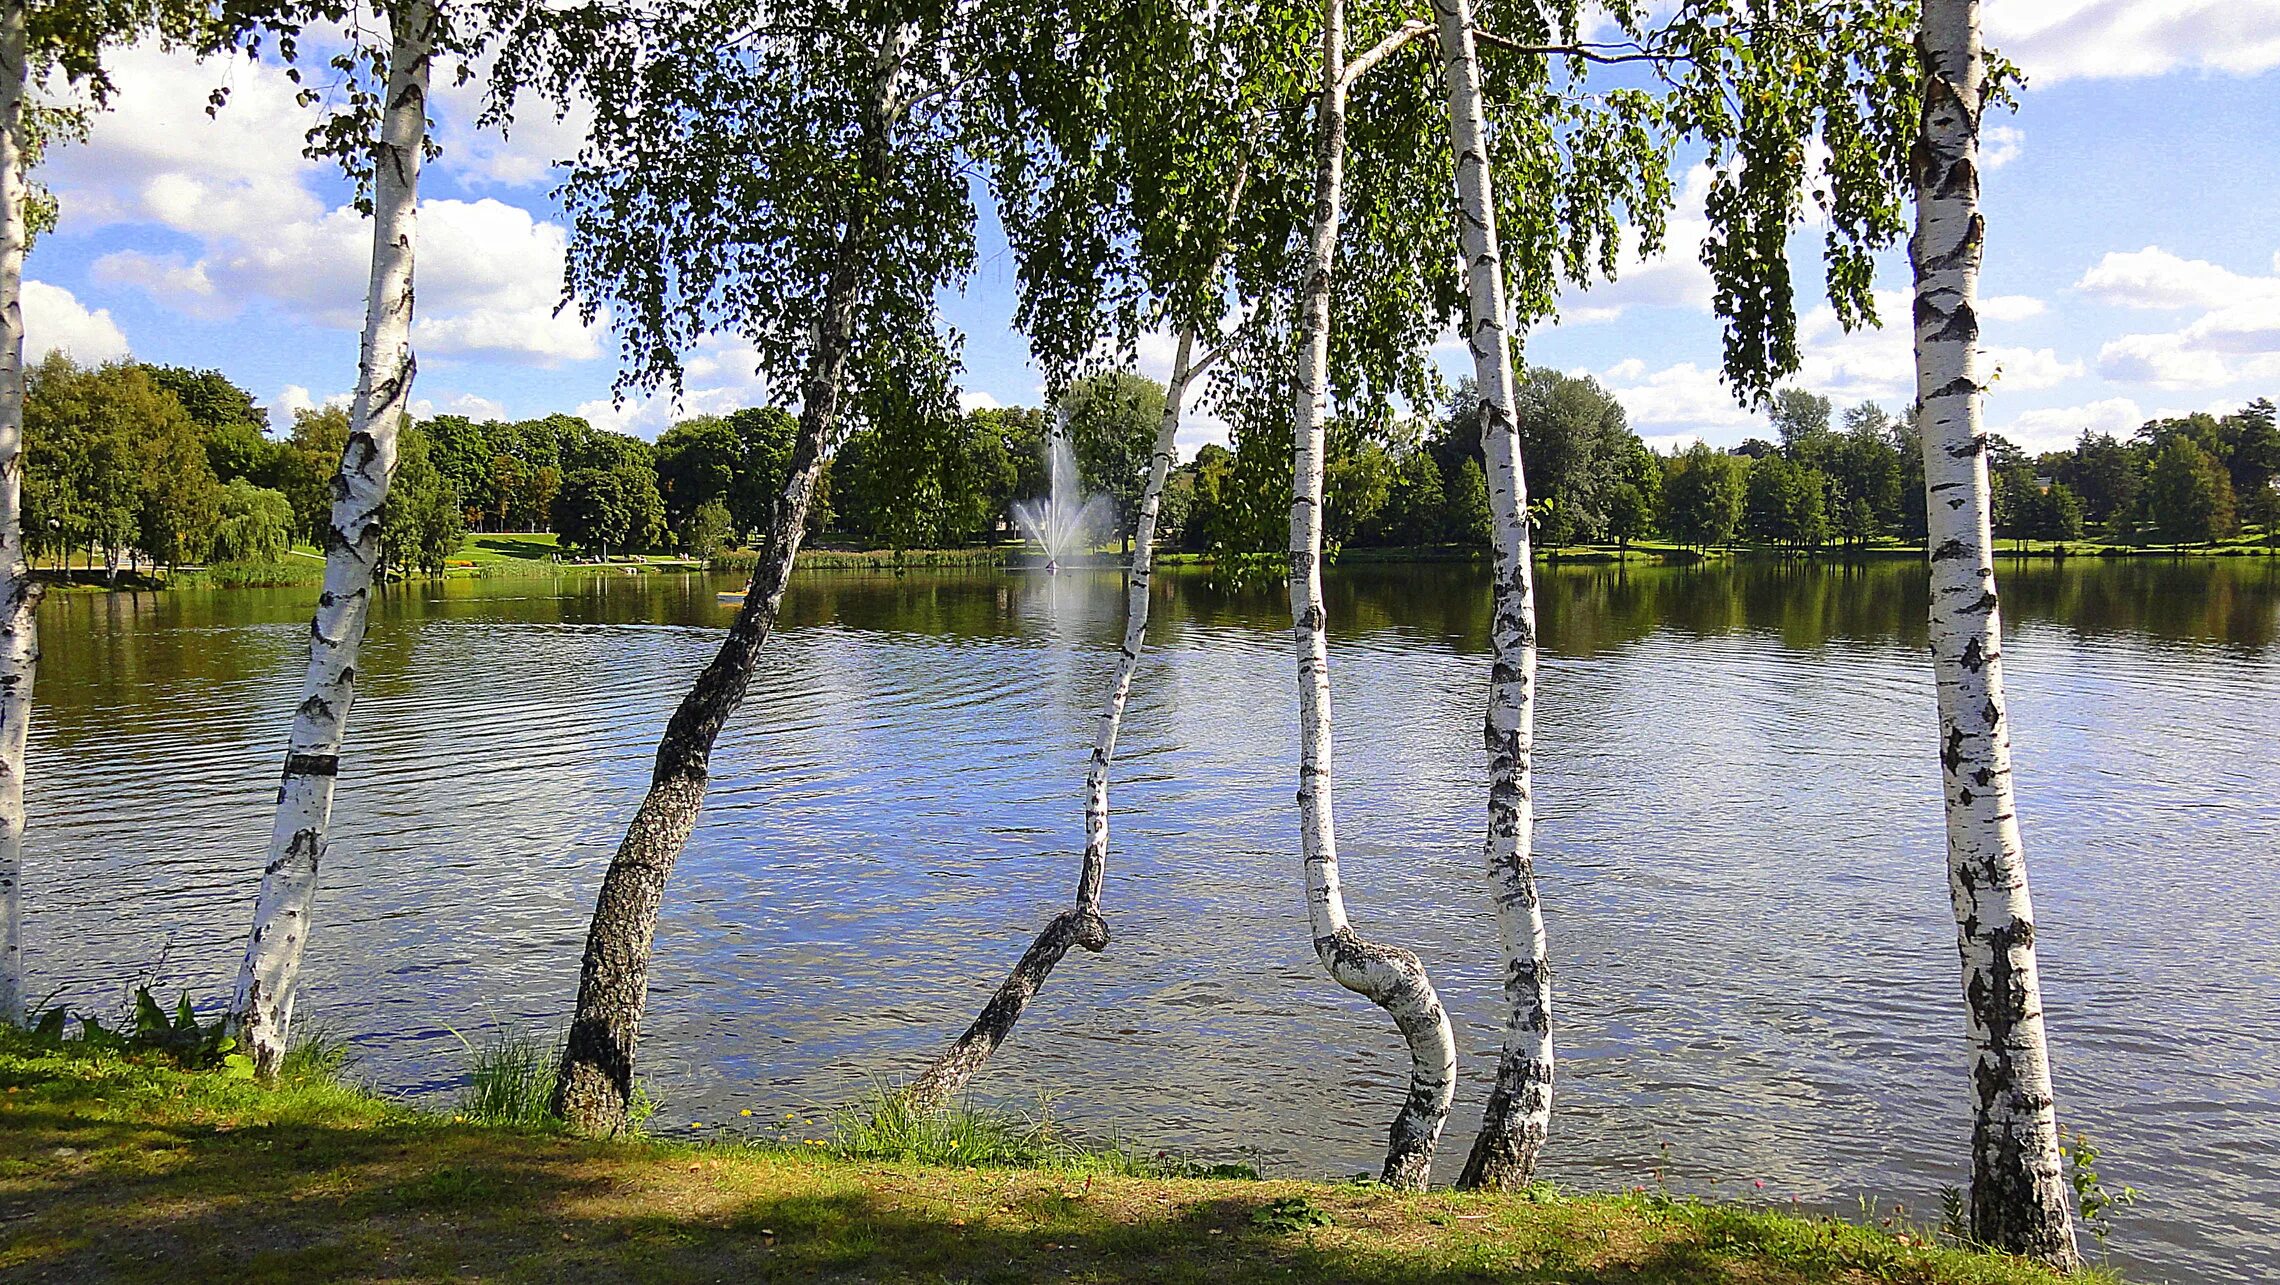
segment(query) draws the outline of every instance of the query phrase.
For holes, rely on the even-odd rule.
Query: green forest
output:
[[[30,371],[26,410],[25,530],[33,555],[55,569],[277,563],[293,545],[320,547],[349,417],[339,406],[301,410],[281,437],[250,393],[217,371],[121,362],[87,369],[55,354]],[[1647,539],[1694,550],[1742,546],[1795,553],[1922,542],[1922,462],[1908,422],[1872,402],[1841,409],[1802,389],[1779,393],[1769,408],[1769,437],[1657,454],[1628,427],[1622,405],[1595,381],[1537,367],[1518,391],[1530,514],[1541,546],[1625,546]],[[671,553],[702,560],[744,545],[765,527],[788,468],[797,422],[777,407],[682,419],[650,443],[563,413],[509,423],[441,415],[410,425],[399,440],[382,541],[387,575],[441,574],[472,532],[553,532],[577,556]],[[2232,414],[2150,420],[2129,438],[2085,431],[2072,448],[2032,456],[1999,436],[1989,438],[1996,535],[2005,539],[2186,547],[2259,534],[2269,547],[2280,516],[2280,432],[2272,401],[2260,399]],[[861,548],[954,548],[1016,541],[1009,506],[1045,491],[1044,453],[1057,415],[1043,408],[987,408],[936,425],[865,425],[838,445],[808,519],[811,534]],[[1328,537],[1341,548],[1487,551],[1490,515],[1475,396],[1465,384],[1438,413],[1334,420],[1326,478]],[[1206,444],[1170,475],[1162,505],[1168,547],[1216,559],[1271,555],[1288,540],[1289,439],[1253,429],[1228,446]],[[1104,545],[1130,529],[1166,390],[1129,371],[1078,380],[1060,408],[1085,487],[1115,500],[1119,528],[1097,533]]]

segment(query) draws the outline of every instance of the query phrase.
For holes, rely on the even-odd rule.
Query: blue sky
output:
[[[2062,445],[2086,426],[2126,431],[2148,415],[2236,407],[2254,396],[2280,397],[2280,0],[1991,0],[1987,32],[2033,79],[2016,116],[1991,118],[1984,194],[1990,229],[1983,289],[1987,350],[2002,371],[1989,402],[1989,423],[2034,448]],[[62,227],[38,245],[27,267],[26,323],[32,354],[60,347],[87,361],[120,356],[222,369],[273,407],[273,415],[342,395],[353,383],[369,232],[334,175],[299,155],[307,120],[274,67],[201,64],[147,50],[128,50],[116,63],[121,95],[86,143],[56,153],[43,175],[64,201]],[[445,152],[424,183],[418,285],[419,400],[430,410],[519,417],[565,409],[651,437],[675,415],[665,404],[610,405],[614,345],[607,333],[555,315],[564,238],[548,195],[548,159],[575,150],[576,125],[528,127],[506,142],[469,131],[469,97],[446,91],[436,105]],[[1681,202],[1668,253],[1566,303],[1563,320],[1532,339],[1531,360],[1596,376],[1620,395],[1638,431],[1662,446],[1698,437],[1727,444],[1765,429],[1717,384],[1718,330],[1695,254],[1700,214]],[[1010,326],[1012,264],[985,215],[981,269],[945,310],[967,337],[965,389],[976,404],[1036,403],[1039,382]],[[1911,366],[1905,329],[1845,335],[1823,309],[1804,318],[1806,365],[1796,383],[1840,400],[1906,405]],[[723,410],[763,399],[748,357],[732,342],[707,342],[693,356],[687,410]],[[1887,319],[1905,323],[1907,268],[1895,250],[1878,276]],[[230,83],[233,103],[214,121],[202,109],[214,83]],[[1191,416],[1186,448],[1223,432],[1207,413]],[[1160,376],[1169,344],[1144,347],[1143,367]]]

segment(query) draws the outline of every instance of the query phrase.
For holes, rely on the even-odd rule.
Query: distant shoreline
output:
[[[151,592],[179,588],[286,588],[321,584],[322,561],[296,548],[280,563],[187,567],[172,573],[121,570],[114,584],[103,570],[33,568],[33,578],[55,590],[70,592]],[[1597,564],[1684,565],[1708,562],[1769,561],[1837,564],[1924,558],[1923,545],[1887,543],[1862,547],[1790,550],[1748,545],[1695,549],[1648,542],[1628,546],[1574,546],[1536,549],[1535,561],[1550,564]],[[442,579],[583,579],[630,575],[728,573],[748,570],[756,555],[737,550],[708,560],[663,556],[595,563],[531,559],[455,559]],[[966,548],[900,550],[814,549],[801,552],[796,570],[1035,569],[1039,554],[1011,546],[979,546]],[[2028,541],[2023,548],[2000,541],[1997,553],[2002,560],[2280,558],[2280,548],[2239,542],[2178,548],[2103,543]],[[1332,566],[1488,562],[1488,552],[1453,546],[1349,547],[1334,554]],[[1157,566],[1211,567],[1217,564],[1208,553],[1159,554]],[[1121,568],[1123,555],[1111,552],[1069,569]]]

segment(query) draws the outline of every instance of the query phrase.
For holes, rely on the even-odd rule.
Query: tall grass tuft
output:
[[[1193,1176],[1255,1178],[1257,1172],[1244,1165],[1208,1165],[1160,1154],[1151,1157],[1125,1145],[1090,1146],[1068,1135],[1053,1119],[1050,1100],[1041,1097],[1034,1115],[965,1103],[928,1112],[914,1109],[902,1093],[882,1086],[852,1105],[832,1113],[831,1151],[846,1158],[885,1159],[924,1164],[1049,1169],[1079,1173],[1140,1177]]]
[[[321,1027],[312,1027],[304,1030],[286,1052],[281,1069],[283,1078],[338,1082],[354,1061],[352,1050],[347,1042]]]
[[[470,1119],[483,1124],[529,1127],[556,1127],[560,1122],[550,1109],[562,1048],[560,1039],[502,1029],[481,1048],[468,1045],[472,1060],[468,1086],[463,1092],[459,1110]]]
[[[474,1122],[490,1125],[552,1129],[562,1127],[562,1120],[550,1109],[565,1042],[559,1037],[501,1029],[480,1049],[459,1035],[471,1058],[469,1081],[460,1098],[459,1113]],[[635,1081],[629,1103],[625,1133],[638,1136],[659,1107],[641,1082]]]

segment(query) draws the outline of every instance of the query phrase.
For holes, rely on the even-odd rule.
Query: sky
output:
[[[2064,447],[2086,428],[2126,433],[2148,418],[2280,398],[2280,0],[1988,0],[1986,37],[2029,75],[2016,114],[1990,113],[1985,141],[1983,335],[1996,374],[1987,422],[2031,451]],[[297,408],[345,399],[354,379],[371,233],[334,170],[300,155],[309,119],[278,67],[239,60],[205,62],[136,47],[115,56],[116,99],[83,142],[53,152],[40,175],[61,200],[61,222],[27,261],[24,307],[29,355],[61,349],[85,363],[123,358],[222,370],[268,405],[279,429]],[[416,411],[518,419],[562,410],[650,438],[678,417],[764,402],[749,353],[732,340],[706,341],[690,356],[684,402],[612,401],[616,346],[607,328],[557,314],[566,234],[551,196],[553,160],[576,151],[576,123],[526,122],[509,139],[474,131],[471,90],[439,89],[433,109],[444,151],[423,179],[417,259]],[[1529,361],[1595,377],[1622,399],[1634,430],[1664,449],[1699,438],[1725,446],[1769,431],[1718,382],[1719,328],[1696,252],[1702,232],[1698,176],[1685,174],[1665,253],[1563,300],[1561,319],[1530,337]],[[1912,393],[1906,258],[1898,248],[1884,255],[1876,281],[1885,330],[1844,333],[1825,303],[1802,316],[1803,369],[1792,383],[1847,405],[1867,400],[1904,410]],[[985,210],[978,271],[943,311],[964,336],[968,405],[1037,405],[1042,385],[1012,324],[1013,263]],[[1224,425],[1200,413],[1181,434],[1184,451],[1224,436]],[[1162,378],[1171,347],[1159,337],[1141,350],[1142,371]],[[209,119],[205,99],[215,85],[230,86],[229,106]],[[1442,357],[1452,377],[1462,358],[1453,345]]]

